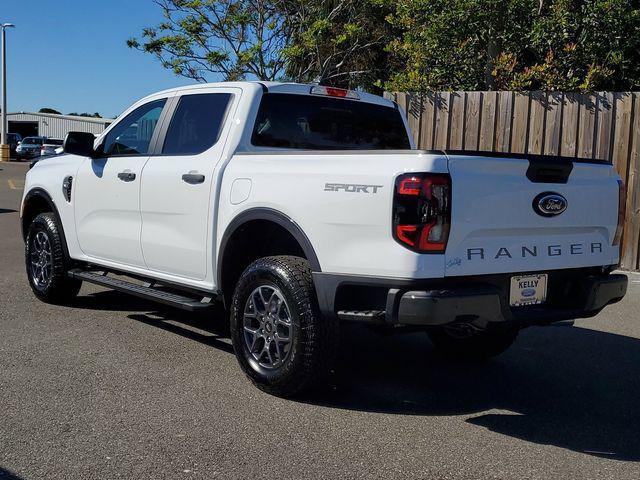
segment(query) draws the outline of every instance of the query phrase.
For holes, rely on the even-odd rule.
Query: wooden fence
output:
[[[640,92],[602,92],[591,95],[556,92],[435,92],[422,95],[406,93],[386,93],[386,97],[396,100],[406,111],[416,144],[420,149],[436,149],[541,154],[600,159],[611,161],[625,182],[627,190],[627,208],[622,250],[622,267],[629,270],[640,270]]]

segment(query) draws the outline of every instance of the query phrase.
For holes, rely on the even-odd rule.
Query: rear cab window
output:
[[[410,149],[410,141],[400,111],[394,107],[347,99],[308,95],[269,93],[263,96],[261,102],[252,134],[251,142],[254,146],[293,149],[318,150],[367,150],[390,149]]]
[[[227,93],[205,93],[199,94],[182,95],[179,101],[168,128],[162,151],[162,155],[193,155],[201,153],[212,147],[218,141],[230,102],[233,94]]]

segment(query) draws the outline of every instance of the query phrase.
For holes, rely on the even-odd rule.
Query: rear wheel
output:
[[[260,259],[252,263],[242,274],[234,292],[231,310],[231,335],[237,358],[243,370],[257,387],[269,393],[284,396],[292,396],[327,378],[338,344],[338,321],[321,318],[317,303],[309,263],[303,258],[288,256],[274,256]]]
[[[519,329],[511,325],[491,326],[485,330],[471,333],[467,330],[455,329],[444,327],[428,332],[429,337],[438,352],[449,358],[468,361],[483,360],[499,355],[508,349],[516,341]]]
[[[68,265],[68,260],[65,256],[61,237],[55,215],[51,213],[42,213],[35,217],[29,227],[27,234],[25,256],[27,276],[31,287],[35,295],[40,299],[49,303],[66,303],[75,298],[81,288],[81,282],[67,277]]]

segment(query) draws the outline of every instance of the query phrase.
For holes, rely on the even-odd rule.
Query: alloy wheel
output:
[[[280,367],[290,354],[292,340],[293,326],[289,308],[282,292],[276,287],[269,285],[262,285],[253,290],[246,302],[243,317],[243,324],[245,344],[252,359],[262,367],[268,369],[276,369]]]

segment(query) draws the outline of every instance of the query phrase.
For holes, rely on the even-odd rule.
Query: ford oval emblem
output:
[[[568,208],[568,203],[565,197],[560,194],[553,192],[543,192],[534,198],[533,203],[533,209],[538,214],[545,217],[550,217],[562,214]]]
[[[536,290],[532,288],[530,288],[522,290],[521,295],[524,297],[531,297],[535,295],[536,291]]]

